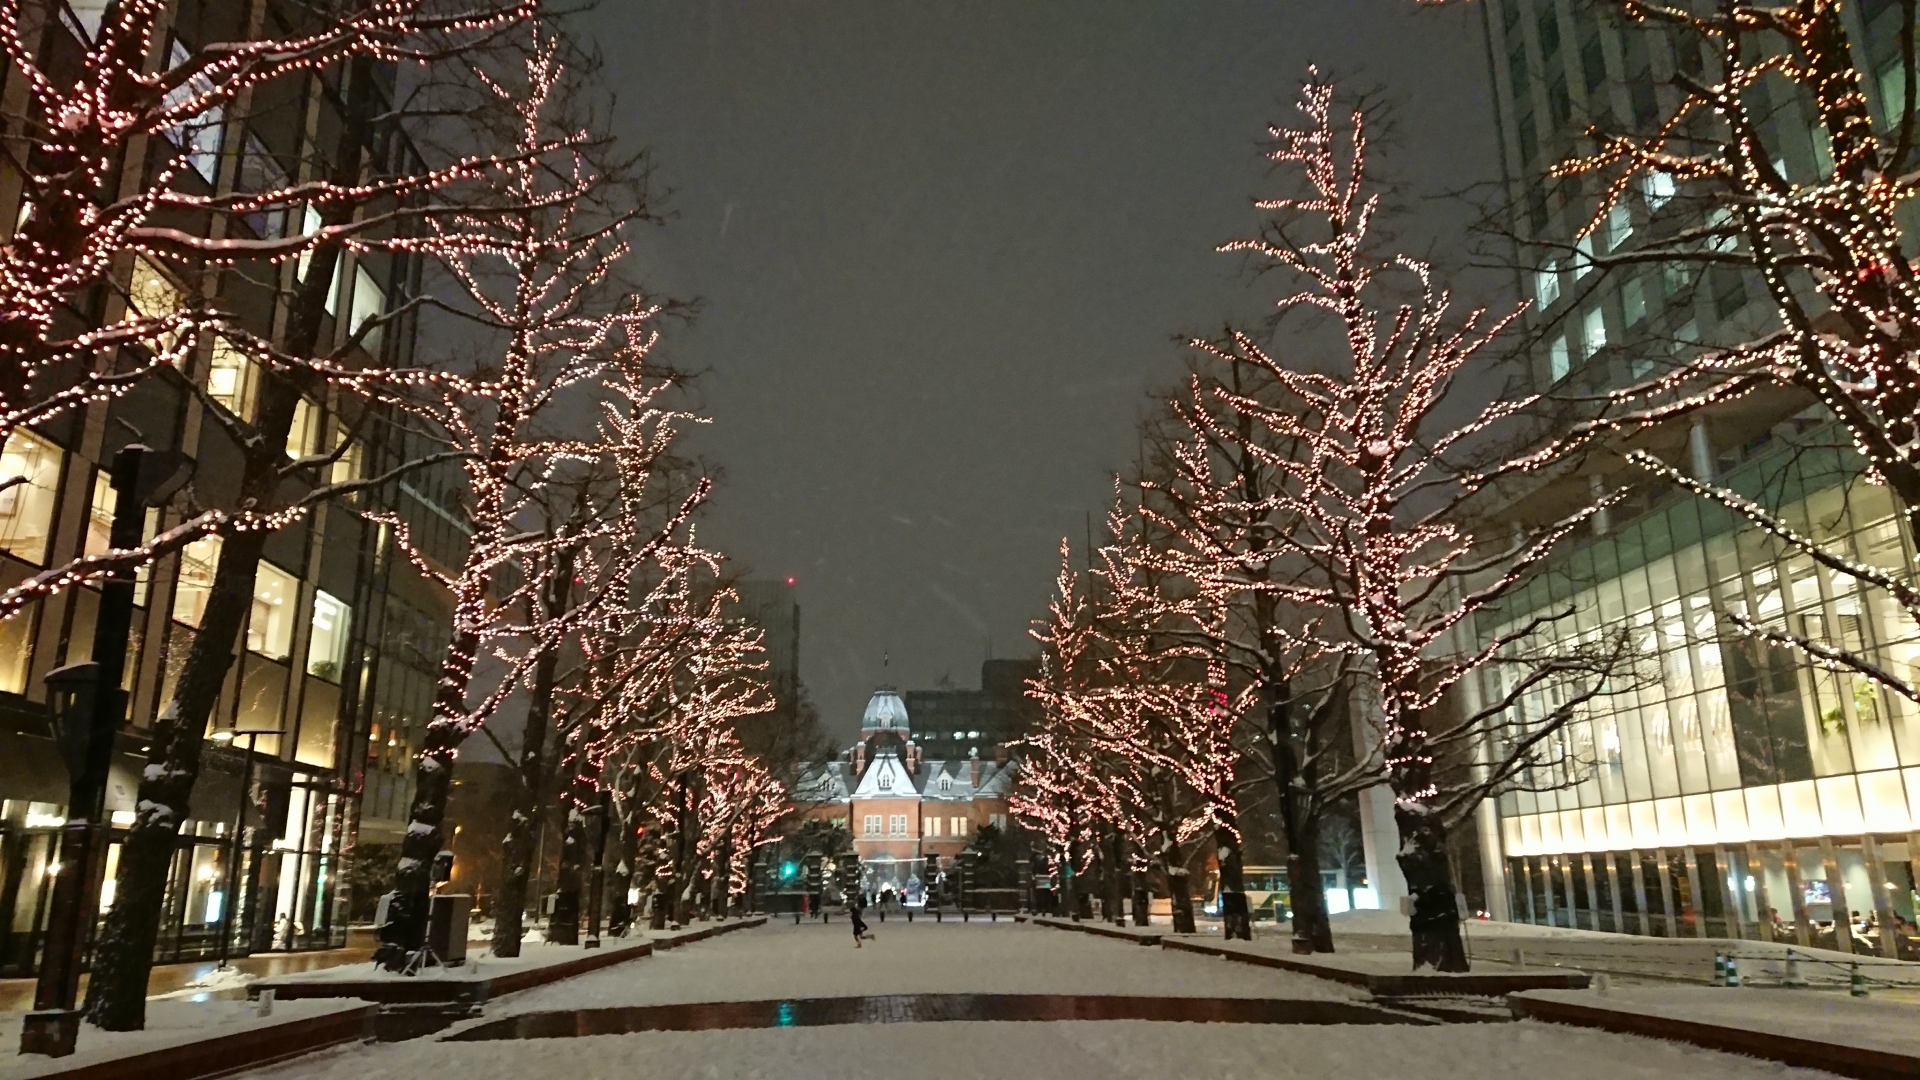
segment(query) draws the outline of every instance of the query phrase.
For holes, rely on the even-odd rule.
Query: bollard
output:
[[[1868,990],[1858,962],[1852,962],[1850,981],[1850,996],[1857,998],[1864,998],[1868,996]]]
[[[1598,973],[1593,976],[1592,985],[1598,996],[1605,997],[1609,996],[1611,988],[1610,976],[1606,973]]]
[[[936,908],[936,922],[943,922],[943,909]]]
[[[1800,971],[1799,959],[1790,948],[1786,954],[1783,985],[1789,988],[1802,988],[1807,985]]]
[[[1720,952],[1716,951],[1713,956],[1713,973],[1710,985],[1717,986],[1726,986],[1726,966],[1724,957]]]
[[[1725,985],[1730,988],[1739,988],[1742,984],[1738,964],[1738,959],[1735,954],[1729,953],[1726,958]]]
[[[908,919],[911,924],[914,920],[914,913],[912,908],[908,908],[906,912]]]
[[[267,988],[260,992],[255,1009],[255,1015],[259,1017],[266,1017],[272,1015],[275,997],[275,989]]]
[[[990,912],[990,922],[997,922],[997,909]]]
[[[1516,947],[1511,950],[1511,963],[1514,968],[1519,969],[1525,969],[1526,965],[1524,953],[1523,949]]]

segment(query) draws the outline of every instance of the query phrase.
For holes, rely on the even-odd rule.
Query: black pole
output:
[[[249,731],[246,736],[247,741],[240,788],[232,832],[229,837],[229,864],[227,868],[226,892],[223,896],[218,954],[218,969],[225,969],[228,965],[237,904],[236,895],[239,885],[239,865],[243,849],[241,839],[245,826],[245,813],[251,782],[251,769],[258,733]]]
[[[611,818],[611,791],[602,787],[598,809],[599,827],[590,876],[590,894],[588,900],[588,935],[583,948],[598,948],[600,944],[600,927],[605,886],[604,877],[604,856]]]
[[[56,878],[32,1011],[24,1017],[20,1052],[58,1057],[73,1054],[81,1013],[74,1008],[85,945],[96,919],[106,847],[104,803],[114,740],[123,723],[127,696],[121,688],[134,605],[136,570],[132,566],[114,569],[102,580],[90,662],[70,665],[47,675],[52,717],[70,776],[68,815],[61,837]],[[140,546],[143,528],[142,463],[149,451],[138,444],[121,449],[111,462],[111,484],[116,496],[110,530],[110,547],[123,550]]]

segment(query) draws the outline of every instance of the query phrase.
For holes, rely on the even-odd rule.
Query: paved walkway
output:
[[[249,976],[267,977],[362,963],[370,959],[373,950],[366,948],[347,948],[334,950],[264,953],[233,960],[230,964]],[[212,974],[218,967],[215,961],[206,960],[155,966],[149,984],[150,995],[155,997],[177,992]],[[31,1007],[36,985],[35,979],[0,979],[0,1013],[22,1011]],[[84,999],[86,978],[82,976],[80,995]],[[231,991],[227,996],[244,996],[244,991]]]
[[[1358,991],[1312,978],[1008,922],[965,925],[887,922],[875,940],[856,950],[844,923],[775,923],[489,1003],[487,1015],[433,1039],[344,1049],[279,1066],[272,1080],[525,1080],[543,1077],[753,1078],[889,1080],[925,1072],[949,1080],[1045,1075],[1051,1080],[1207,1077],[1211,1080],[1389,1074],[1416,1080],[1536,1080],[1546,1074],[1557,1080],[1832,1080],[1824,1075],[1648,1039],[1541,1024],[1335,1024],[1309,1018],[1367,1009]],[[1051,1019],[1061,1015],[1161,1015],[1146,999],[1170,997],[1169,1019]],[[1227,998],[1239,1016],[1204,1016],[1234,1023],[1196,1022]],[[707,1018],[745,1018],[727,1030],[712,1030]],[[1092,1014],[1086,1001],[1110,998]]]

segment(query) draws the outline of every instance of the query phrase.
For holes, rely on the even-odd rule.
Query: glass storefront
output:
[[[1483,634],[1507,632],[1538,616],[1561,611],[1546,647],[1597,646],[1626,634],[1635,660],[1560,733],[1549,764],[1498,800],[1497,840],[1505,855],[1510,915],[1518,921],[1662,936],[1768,938],[1849,951],[1911,956],[1920,829],[1920,707],[1863,676],[1812,665],[1799,652],[1739,632],[1730,616],[1848,648],[1908,679],[1920,668],[1920,626],[1887,597],[1775,544],[1708,504],[1677,497],[1643,518],[1567,553]],[[1905,572],[1915,557],[1884,488],[1856,482],[1843,454],[1805,450],[1756,459],[1721,481],[1768,503],[1794,528],[1863,563]],[[1522,722],[1538,722],[1567,699],[1545,685],[1522,697]],[[1494,665],[1474,689],[1490,701],[1507,692],[1512,673]]]

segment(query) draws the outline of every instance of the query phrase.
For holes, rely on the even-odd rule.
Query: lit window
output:
[[[258,565],[247,632],[247,648],[275,659],[285,659],[290,653],[294,611],[298,594],[297,581],[293,576],[262,560]]]
[[[937,837],[942,835],[942,819],[938,817],[932,817],[927,819],[926,835],[930,837]]]
[[[1590,358],[1607,344],[1606,330],[1603,310],[1597,307],[1587,311],[1583,318],[1583,358]]]
[[[116,493],[112,489],[110,472],[104,470],[96,471],[90,502],[84,542],[84,554],[91,557],[105,555],[111,548],[112,521],[117,501]],[[141,565],[136,572],[135,604],[142,606],[146,605],[151,569],[150,565]],[[159,508],[149,508],[145,510],[142,541],[151,539],[157,531]]]
[[[321,215],[310,203],[302,208],[301,236],[311,236],[319,232],[323,224]],[[298,280],[304,282],[308,273],[312,257],[312,249],[310,248],[301,253],[297,263],[296,274]],[[336,260],[336,268],[334,284],[336,288],[330,290],[326,304],[326,309],[329,315],[336,313],[333,295],[337,290],[338,279],[337,274],[338,265]]]
[[[1558,263],[1549,259],[1535,274],[1535,290],[1539,309],[1544,310],[1552,306],[1558,299],[1560,292],[1559,272]]]
[[[97,37],[104,13],[110,0],[68,0],[67,7],[84,36],[90,41]]]
[[[968,832],[968,819],[963,817],[953,817],[951,820],[951,827],[952,835],[957,836],[965,836]]]
[[[1577,240],[1575,244],[1575,254],[1572,268],[1576,282],[1594,269],[1594,241],[1592,233],[1588,233]]]
[[[318,420],[319,409],[314,403],[303,397],[296,406],[288,434],[285,450],[289,458],[297,460],[308,455],[312,452],[319,427]]]
[[[186,307],[184,294],[180,287],[157,266],[143,257],[136,257],[128,286],[128,318],[139,316],[151,319],[161,319],[181,312]],[[164,350],[172,349],[180,339],[178,332],[161,335],[157,340],[157,345]]]
[[[1654,171],[1644,175],[1642,182],[1642,192],[1650,211],[1658,211],[1673,198],[1677,190],[1673,176],[1664,172]]]
[[[1734,231],[1734,221],[1732,211],[1723,207],[1715,210],[1709,215],[1707,222],[1709,229],[1726,231],[1725,235],[1716,236],[1708,241],[1709,249],[1719,252],[1732,252],[1738,245],[1738,239]]]
[[[31,563],[40,564],[46,557],[62,457],[60,450],[50,442],[23,429],[16,429],[8,438],[0,455],[0,484],[6,485],[0,492],[0,548]]]
[[[384,313],[386,306],[386,298],[384,292],[364,267],[356,266],[354,288],[349,319],[349,333],[357,333],[368,320]],[[370,354],[378,355],[384,327],[376,326],[369,330],[361,346]]]
[[[1887,127],[1893,127],[1899,123],[1907,106],[1903,63],[1896,61],[1882,71],[1878,79],[1881,109]]]
[[[201,623],[219,557],[221,538],[209,535],[186,545],[181,552],[179,576],[174,599],[173,618],[190,626],[198,627]]]
[[[307,670],[310,674],[334,682],[340,681],[347,653],[351,614],[346,604],[324,591],[317,591],[315,596]]]
[[[1556,383],[1565,378],[1570,371],[1570,357],[1567,338],[1563,335],[1554,339],[1550,344],[1548,358],[1551,383]]]
[[[243,420],[251,420],[254,402],[256,366],[243,353],[224,337],[215,336],[207,379],[208,396],[223,405],[230,413]]]
[[[328,483],[338,484],[361,478],[362,448],[359,443],[354,443],[334,461],[329,470]],[[333,436],[328,448],[330,453],[349,439],[350,431],[344,424],[336,423],[333,426]]]

